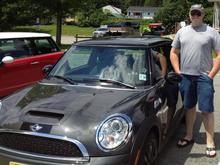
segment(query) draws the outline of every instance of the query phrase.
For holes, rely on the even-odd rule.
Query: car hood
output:
[[[139,102],[143,99],[145,91],[126,89],[122,90],[115,88],[105,88],[76,86],[43,84],[39,84],[21,91],[3,100],[2,110],[0,114],[0,125],[1,127],[13,130],[20,130],[31,131],[31,125],[36,124],[40,124],[43,129],[37,130],[37,132],[55,134],[55,135],[66,136],[70,138],[78,140],[84,144],[96,146],[95,141],[95,135],[98,125],[105,119],[112,114],[121,113],[131,116],[140,106]]]

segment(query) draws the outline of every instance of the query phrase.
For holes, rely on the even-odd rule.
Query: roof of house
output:
[[[108,6],[104,6],[101,8],[107,8],[108,7],[112,8],[112,10],[116,13],[121,14],[121,9],[111,5],[106,5]]]
[[[136,12],[146,12],[144,11],[153,12],[157,11],[161,8],[159,7],[149,7],[135,6],[131,6],[127,9],[128,13],[129,11]]]
[[[4,39],[17,38],[25,38],[40,37],[48,37],[52,36],[50,34],[42,33],[25,32],[24,32],[0,32],[0,39]]]

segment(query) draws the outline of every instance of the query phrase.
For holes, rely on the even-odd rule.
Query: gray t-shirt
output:
[[[202,73],[206,73],[212,69],[213,63],[212,54],[212,50],[219,51],[220,49],[220,36],[216,30],[205,24],[202,25],[198,27],[192,27],[191,25],[181,28],[177,33],[173,41],[172,46],[174,48],[180,49],[180,67],[181,73],[189,75],[199,75]]]

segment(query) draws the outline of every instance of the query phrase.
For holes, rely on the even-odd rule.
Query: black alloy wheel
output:
[[[158,144],[157,135],[156,137],[155,133],[151,133],[147,136],[146,141],[143,147],[141,156],[140,160],[139,165],[152,165],[155,160],[156,160],[158,153]]]

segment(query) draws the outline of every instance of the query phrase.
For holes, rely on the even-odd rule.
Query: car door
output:
[[[173,121],[181,117],[178,115],[181,113],[182,109],[182,101],[179,90],[178,85],[179,84],[173,84],[166,82],[164,78],[162,76],[162,69],[161,65],[159,61],[153,58],[154,81],[159,90],[161,100],[161,104],[164,104],[158,107],[162,108],[158,111],[158,115],[161,120],[162,125],[162,129],[164,129],[164,132],[167,133],[169,132],[172,125]],[[152,50],[158,52],[161,56],[165,57],[167,68],[167,73],[173,71],[169,56],[171,47],[169,41],[168,43],[164,43],[160,45],[153,47],[152,46]],[[160,104],[160,99],[157,104],[158,105]]]
[[[153,47],[149,49],[149,53],[151,54],[152,60],[152,83],[154,84],[155,92],[154,105],[154,109],[157,113],[156,116],[160,119],[161,125],[161,129],[162,133],[165,132],[168,125],[167,114],[168,116],[168,110],[166,93],[165,88],[165,80],[162,73],[161,58],[162,57],[165,57],[163,47],[164,49],[163,44],[162,45],[158,45]],[[164,59],[166,58],[162,58]]]
[[[175,111],[172,119],[173,123],[177,123],[177,122],[180,118],[180,116],[183,112],[183,104],[181,95],[179,90],[179,86],[178,85],[180,84],[176,84],[176,88],[175,85],[171,86],[172,87],[165,92],[170,93],[172,93],[175,95],[176,99],[176,109]],[[166,55],[167,63],[167,72],[174,72],[174,70],[171,63],[170,58],[171,43],[166,43],[165,45],[164,43],[163,50],[165,57]],[[175,94],[174,93],[175,90],[177,90],[177,94]],[[171,126],[172,128],[172,125]]]
[[[30,74],[29,77],[29,82],[32,83],[42,79],[45,76],[42,71],[43,67],[47,65],[54,65],[57,61],[63,54],[63,52],[59,51],[59,50],[55,43],[50,37],[45,37],[47,38],[34,38],[30,39],[30,46],[33,53],[34,54],[30,57],[30,61],[29,65],[30,65],[28,73]]]
[[[52,45],[50,39],[45,39],[41,38],[33,39],[28,38],[26,39],[12,39],[1,41],[0,49],[3,49],[1,57],[6,56],[11,56],[15,59],[13,63],[9,64],[2,64],[0,68],[0,97],[5,96],[16,90],[28,85],[32,84],[37,81],[43,78],[44,76],[42,72],[42,68],[46,65],[50,64],[54,64],[60,57],[63,53],[58,51],[57,45]],[[45,44],[47,40],[48,44]],[[48,47],[51,46],[51,48]]]
[[[29,78],[27,72],[31,62],[29,58],[33,55],[27,44],[26,40],[22,39],[5,39],[0,41],[1,59],[6,56],[10,56],[14,58],[15,59],[13,63],[9,64],[5,64],[1,63],[0,70],[0,96],[4,96],[19,88],[28,84],[28,80]]]

